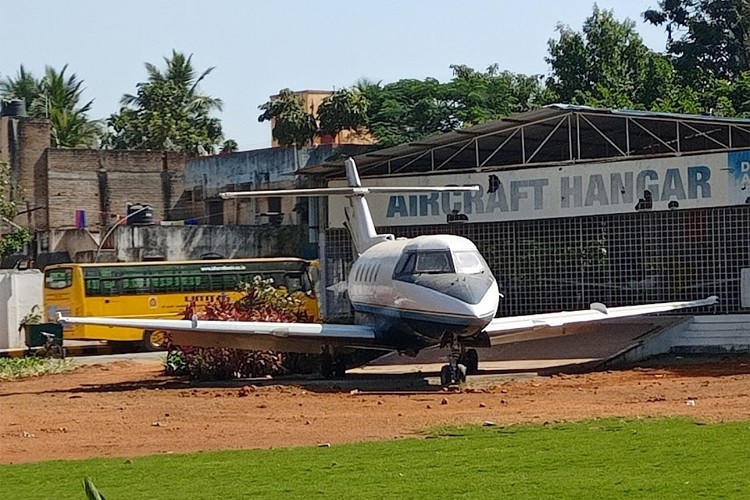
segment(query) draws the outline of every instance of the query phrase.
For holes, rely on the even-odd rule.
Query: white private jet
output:
[[[451,235],[430,235],[413,238],[396,238],[391,234],[377,234],[366,198],[367,194],[448,191],[477,191],[479,186],[451,187],[363,187],[354,160],[348,159],[345,166],[349,187],[222,193],[224,199],[285,195],[306,196],[345,195],[351,203],[346,210],[346,225],[351,234],[358,257],[353,264],[345,286],[355,312],[356,325],[258,322],[228,322],[203,320],[157,320],[96,317],[66,317],[58,314],[58,321],[74,324],[86,324],[169,331],[176,345],[262,349],[293,352],[336,352],[350,348],[372,348],[414,353],[425,347],[438,344],[449,349],[448,362],[441,370],[441,384],[450,385],[464,381],[467,373],[476,372],[478,365],[477,351],[471,347],[488,347],[495,342],[490,338],[517,340],[519,333],[525,334],[543,327],[595,321],[711,305],[718,301],[715,296],[700,300],[609,308],[597,303],[587,310],[523,316],[495,318],[501,294],[493,274],[474,244],[468,239]],[[325,356],[324,374],[343,375],[344,367],[331,356]]]

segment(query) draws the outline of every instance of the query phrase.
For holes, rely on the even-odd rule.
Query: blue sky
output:
[[[118,110],[121,94],[135,92],[135,84],[146,79],[144,61],[160,64],[173,48],[191,54],[198,70],[216,66],[201,90],[225,101],[221,117],[226,137],[237,140],[242,150],[270,146],[270,125],[257,122],[258,107],[281,88],[304,89],[332,89],[351,85],[361,77],[388,82],[404,78],[435,77],[442,81],[451,79],[450,64],[465,64],[481,70],[496,62],[501,69],[528,74],[547,74],[547,41],[555,35],[555,28],[560,22],[578,30],[594,6],[592,0],[443,0],[359,1],[248,0],[178,1],[156,0],[39,0],[3,2],[0,30],[0,77],[15,75],[21,63],[39,77],[47,64],[59,68],[65,64],[85,82],[87,99],[95,99],[92,118],[103,118]],[[617,19],[633,18],[648,47],[662,51],[665,44],[664,30],[643,23],[640,14],[649,7],[657,7],[657,0],[613,0],[597,2],[601,8],[614,9]]]

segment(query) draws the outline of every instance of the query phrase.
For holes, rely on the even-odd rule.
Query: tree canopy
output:
[[[180,151],[196,155],[201,149],[214,153],[223,141],[221,121],[210,113],[223,109],[221,100],[201,93],[198,86],[215,68],[209,68],[198,74],[192,63],[192,57],[173,50],[171,57],[164,57],[166,67],[163,71],[151,63],[145,64],[148,76],[147,81],[138,83],[136,95],[126,94],[121,98],[121,110],[107,119],[108,131],[106,135],[105,146],[115,149],[155,149]]]
[[[4,99],[20,98],[26,102],[29,115],[35,117],[45,117],[50,120],[51,134],[51,143],[56,147],[82,147],[93,148],[98,146],[101,133],[100,122],[87,118],[94,100],[82,103],[83,83],[74,73],[66,77],[67,64],[59,71],[50,66],[46,67],[44,76],[40,79],[36,78],[21,65],[16,77],[7,77],[0,82],[0,93]]]
[[[318,128],[317,124],[313,115],[305,109],[304,103],[300,95],[287,88],[279,91],[279,94],[259,107],[263,112],[258,118],[259,122],[272,121],[272,137],[283,146],[304,146],[312,140]]]
[[[750,69],[750,3],[746,0],[660,0],[658,9],[648,9],[643,15],[646,21],[659,26],[664,26],[667,33],[667,53],[674,58],[676,66],[683,72],[694,73],[698,70],[711,72],[713,77],[731,79]]]
[[[9,193],[11,184],[10,165],[6,162],[0,161],[0,225],[5,226],[10,226],[10,231],[4,231],[0,236],[0,258],[6,257],[19,251],[27,242],[31,241],[31,235],[28,229],[15,224],[13,221],[17,214],[17,208],[15,202],[10,198]]]

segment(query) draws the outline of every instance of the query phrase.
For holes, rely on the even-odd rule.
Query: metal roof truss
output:
[[[531,121],[506,120],[495,130],[483,133],[470,129],[458,131],[452,135],[456,140],[442,144],[437,140],[432,144],[426,141],[391,148],[393,153],[383,150],[363,155],[359,162],[363,175],[383,175],[450,171],[470,169],[476,171],[590,161],[631,157],[647,157],[750,148],[750,122],[675,115],[636,113],[607,113],[573,109],[545,115]]]

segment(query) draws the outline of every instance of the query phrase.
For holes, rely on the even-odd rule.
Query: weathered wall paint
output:
[[[25,337],[24,332],[18,330],[20,321],[30,312],[34,305],[38,305],[41,311],[43,307],[43,274],[38,270],[17,271],[13,270],[1,270],[0,275],[0,349],[18,349],[25,348]]]
[[[168,260],[188,260],[205,258],[208,254],[223,258],[265,257],[278,256],[298,256],[300,238],[306,236],[300,227],[256,226],[124,226],[115,230],[116,261],[140,261],[146,258],[162,257]]]

